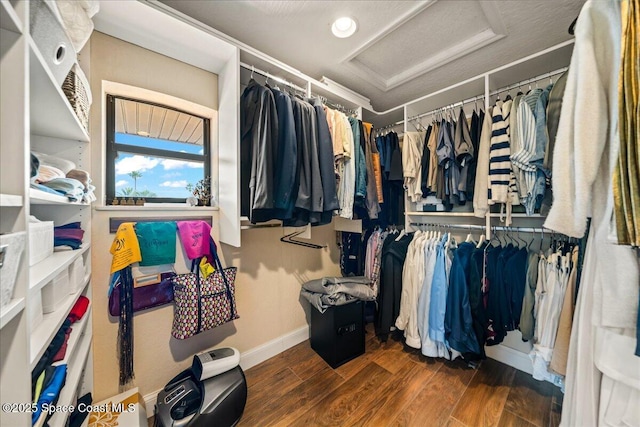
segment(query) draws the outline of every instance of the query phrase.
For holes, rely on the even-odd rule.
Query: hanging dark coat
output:
[[[292,206],[297,195],[294,191],[294,187],[297,170],[297,143],[292,103],[290,97],[286,94],[276,89],[271,88],[275,101],[278,119],[278,141],[276,157],[274,183],[275,187],[274,196],[275,218],[283,220],[291,218],[292,212]]]
[[[252,79],[243,93],[240,100],[241,122],[241,214],[249,217],[252,223],[267,221],[274,218],[274,167],[278,150],[278,120],[275,102],[272,92]]]
[[[332,221],[333,212],[339,209],[339,202],[337,196],[337,183],[334,168],[333,145],[330,132],[328,125],[324,108],[320,100],[315,99],[312,104],[316,114],[317,122],[317,140],[320,174],[323,193],[323,212],[318,225],[328,224]]]
[[[468,287],[471,257],[476,245],[471,243],[463,242],[458,248],[453,259],[449,279],[449,285],[447,293],[447,300],[445,316],[445,337],[451,348],[461,353],[467,353],[480,354],[479,346],[474,331],[468,292]]]
[[[399,314],[402,289],[402,272],[409,245],[414,235],[409,234],[404,236],[397,242],[395,240],[399,235],[390,233],[383,243],[381,267],[380,286],[378,297],[378,308],[375,325],[376,335],[385,342],[388,337],[391,328]]]

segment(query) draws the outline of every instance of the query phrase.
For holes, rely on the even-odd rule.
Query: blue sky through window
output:
[[[194,184],[204,178],[204,163],[122,152],[119,152],[115,165],[116,183],[115,181],[116,196],[126,195],[127,189],[135,189],[138,193],[147,191],[155,194],[155,197],[186,198],[192,194],[184,188],[190,183]],[[162,149],[195,154],[202,154],[203,147],[199,145],[181,143],[131,135],[116,133],[116,143]],[[135,170],[143,175],[135,180],[128,174]]]

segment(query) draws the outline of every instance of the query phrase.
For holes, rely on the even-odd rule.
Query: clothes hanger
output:
[[[465,242],[470,243],[472,243],[477,244],[477,243],[474,239],[471,232],[471,228],[469,225],[469,232],[466,238]]]
[[[485,233],[481,233],[483,234],[480,234],[480,237],[476,246],[477,249],[481,248],[481,247],[486,240]]]
[[[571,35],[575,35],[575,28],[577,21],[578,17],[576,17],[572,22],[569,27],[568,29],[568,33]]]

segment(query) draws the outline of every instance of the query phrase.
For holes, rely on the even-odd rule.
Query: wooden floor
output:
[[[462,361],[448,362],[424,357],[416,350],[405,347],[401,341],[391,339],[381,344],[368,324],[365,354],[335,369],[331,369],[310,347],[308,340],[246,371],[248,386],[248,399],[244,414],[237,427],[262,426],[437,426],[461,427],[486,426],[543,427],[559,425],[562,395],[559,389],[549,383],[536,381],[530,375],[490,359],[483,361],[477,370],[470,369]]]

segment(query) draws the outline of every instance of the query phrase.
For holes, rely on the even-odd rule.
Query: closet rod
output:
[[[408,118],[409,122],[420,118],[438,113],[448,109],[452,109],[460,106],[460,107],[471,102],[474,102],[480,99],[485,99],[485,94],[481,94],[471,98],[465,99],[465,100],[446,105],[425,113],[421,113],[415,116]],[[404,121],[401,122],[404,123]]]
[[[553,71],[531,78],[513,84],[496,90],[490,93],[490,96],[493,96],[503,92],[506,92],[513,89],[518,88],[522,86],[548,78],[552,77],[556,75],[564,73],[569,67],[564,67],[557,70]]]
[[[470,230],[485,230],[487,226],[483,225],[468,225],[460,224],[428,223],[410,223],[410,226],[427,226],[445,228],[456,228]],[[528,227],[517,227],[495,226],[491,226],[491,231],[510,231],[530,233],[552,233],[552,231],[544,228]]]
[[[348,113],[352,115],[355,115],[356,113],[355,109],[349,108],[340,104],[334,103],[330,101],[324,96],[320,95],[316,95],[322,102],[324,104],[331,108],[336,109],[344,113]]]
[[[268,79],[272,79],[282,84],[286,85],[302,92],[306,94],[307,93],[307,89],[298,86],[293,83],[288,81],[283,78],[275,76],[268,72],[255,67],[255,66],[240,62],[240,66],[253,73],[260,74]]]
[[[489,96],[494,96],[500,93],[507,92],[515,88],[548,78],[564,73],[569,67],[564,67],[557,70],[553,71],[531,78],[513,84],[490,92]],[[454,108],[485,98],[485,94],[482,94],[457,102],[440,107],[428,112],[418,114],[418,115],[408,118],[408,121],[412,121],[427,116],[435,114],[444,110]],[[397,122],[393,125],[404,123],[404,119],[403,121]]]

